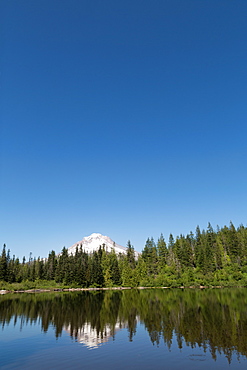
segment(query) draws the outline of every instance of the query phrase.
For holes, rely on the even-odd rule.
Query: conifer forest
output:
[[[247,286],[247,228],[242,225],[236,228],[231,221],[229,226],[213,229],[210,223],[205,231],[197,227],[194,233],[174,237],[171,233],[167,242],[161,234],[156,242],[152,237],[148,238],[142,251],[136,260],[134,253],[134,248],[129,240],[127,247],[127,254],[117,255],[114,250],[106,252],[103,244],[98,251],[89,254],[85,253],[80,247],[74,255],[70,255],[64,246],[60,254],[56,255],[55,251],[50,252],[47,258],[33,257],[31,253],[27,260],[24,256],[22,260],[12,255],[4,244],[0,258],[0,289],[29,289],[37,287],[72,287],[77,288],[100,287],[136,287],[141,286],[150,287],[229,286]]]

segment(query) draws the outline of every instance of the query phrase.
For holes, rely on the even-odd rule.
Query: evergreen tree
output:
[[[122,280],[123,286],[132,287],[134,287],[138,285],[138,277],[135,269],[131,268],[131,264],[129,263],[128,258],[124,258],[122,272]]]
[[[48,258],[48,259],[45,264],[45,278],[48,280],[54,280],[55,278],[56,269],[57,265],[57,260],[56,255],[54,250],[53,250],[49,253]]]
[[[238,263],[240,266],[241,264],[241,260],[240,256],[241,254],[241,250],[237,235],[237,232],[234,225],[233,224],[231,220],[230,224],[228,234],[229,232],[229,251],[231,260],[235,263]]]
[[[183,270],[194,267],[193,266],[193,252],[191,242],[191,238],[188,234],[185,239],[185,237],[183,237],[181,241],[182,249],[182,256],[181,263],[183,267]]]
[[[225,264],[225,260],[224,251],[223,245],[219,234],[216,235],[215,253],[215,265],[217,270],[218,270],[222,269]]]
[[[6,246],[4,243],[3,247],[2,252],[0,259],[0,280],[7,281],[7,259],[6,250]]]
[[[104,284],[104,279],[103,272],[101,264],[102,251],[100,252],[94,251],[92,256],[91,263],[91,272],[90,276],[91,280],[91,285],[94,285],[98,287],[102,287]]]
[[[158,271],[158,253],[157,248],[153,239],[154,238],[149,239],[149,237],[146,242],[145,246],[142,252],[142,256],[146,264],[147,268],[148,275],[156,275]]]
[[[16,281],[15,271],[14,266],[15,268],[15,256],[13,256],[12,260],[10,257],[10,250],[9,252],[8,250],[9,258],[6,259],[10,261],[8,262],[7,275],[7,281],[10,283],[12,283]]]
[[[21,266],[19,259],[20,258],[16,258],[14,261],[14,281],[20,283],[22,279]]]
[[[136,265],[135,261],[134,248],[131,244],[130,239],[127,243],[127,259],[131,268],[134,269]]]
[[[137,279],[138,281],[138,285],[143,283],[147,276],[147,267],[145,262],[142,256],[141,255],[138,259],[136,270]]]
[[[39,256],[37,260],[38,261],[36,261],[34,273],[35,280],[38,279],[40,280],[44,278],[44,267],[43,262],[40,258]]]
[[[158,240],[157,244],[158,256],[158,260],[159,270],[163,268],[166,263],[167,263],[168,251],[165,240],[163,236],[163,234],[161,234],[160,238]]]
[[[58,263],[57,268],[55,274],[55,278],[56,282],[60,282],[60,283],[64,281],[64,282],[68,280],[69,270],[69,261],[68,250],[64,247],[62,250],[62,254],[60,255],[58,259]]]
[[[174,238],[172,234],[169,235],[168,246],[168,252],[167,263],[169,266],[173,266],[174,268],[175,264],[175,257],[173,249],[174,249],[174,245],[175,243]]]
[[[36,262],[36,258],[34,258],[30,264],[29,267],[29,279],[30,281],[34,281],[35,279]]]
[[[241,266],[246,266],[247,264],[247,229],[241,224],[237,230],[237,234],[239,249],[239,259],[241,263]]]
[[[111,266],[112,272],[112,278],[113,284],[119,286],[117,285],[121,285],[121,276],[120,272],[119,265],[117,258],[114,258],[112,261],[112,268]]]

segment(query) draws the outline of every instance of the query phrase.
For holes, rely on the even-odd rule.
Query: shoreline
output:
[[[106,287],[98,288],[100,287],[82,288],[58,288],[42,289],[38,289],[16,290],[3,290],[5,289],[0,290],[0,295],[10,294],[17,293],[32,293],[65,292],[87,291],[96,291],[117,290],[126,290],[137,289],[141,290],[148,289],[201,289],[199,290],[208,289],[214,289],[235,288],[246,288],[243,286],[204,286],[200,285],[202,286],[191,286],[169,287],[163,287],[165,286],[157,287],[142,287],[144,286],[138,287]]]

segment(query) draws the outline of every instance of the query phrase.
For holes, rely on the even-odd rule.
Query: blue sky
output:
[[[160,1],[38,0],[8,0],[0,4],[1,42],[1,67],[0,194],[1,209],[0,222],[0,241],[17,256],[45,256],[52,250],[58,252],[96,231],[109,236],[119,244],[126,245],[129,238],[137,250],[142,251],[147,238],[153,236],[156,241],[162,232],[167,240],[170,233],[177,235],[194,231],[197,225],[206,229],[209,220],[214,227],[228,225],[231,219],[236,226],[247,223],[247,147],[246,143],[247,131],[247,2],[226,0],[164,0]]]

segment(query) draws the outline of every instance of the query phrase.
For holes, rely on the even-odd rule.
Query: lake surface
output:
[[[64,292],[31,294],[25,293],[0,296],[0,369],[22,368],[27,369],[66,369],[71,368],[94,369],[100,368],[115,369],[201,369],[247,369],[247,289],[184,290],[176,289],[151,289],[139,290]]]

